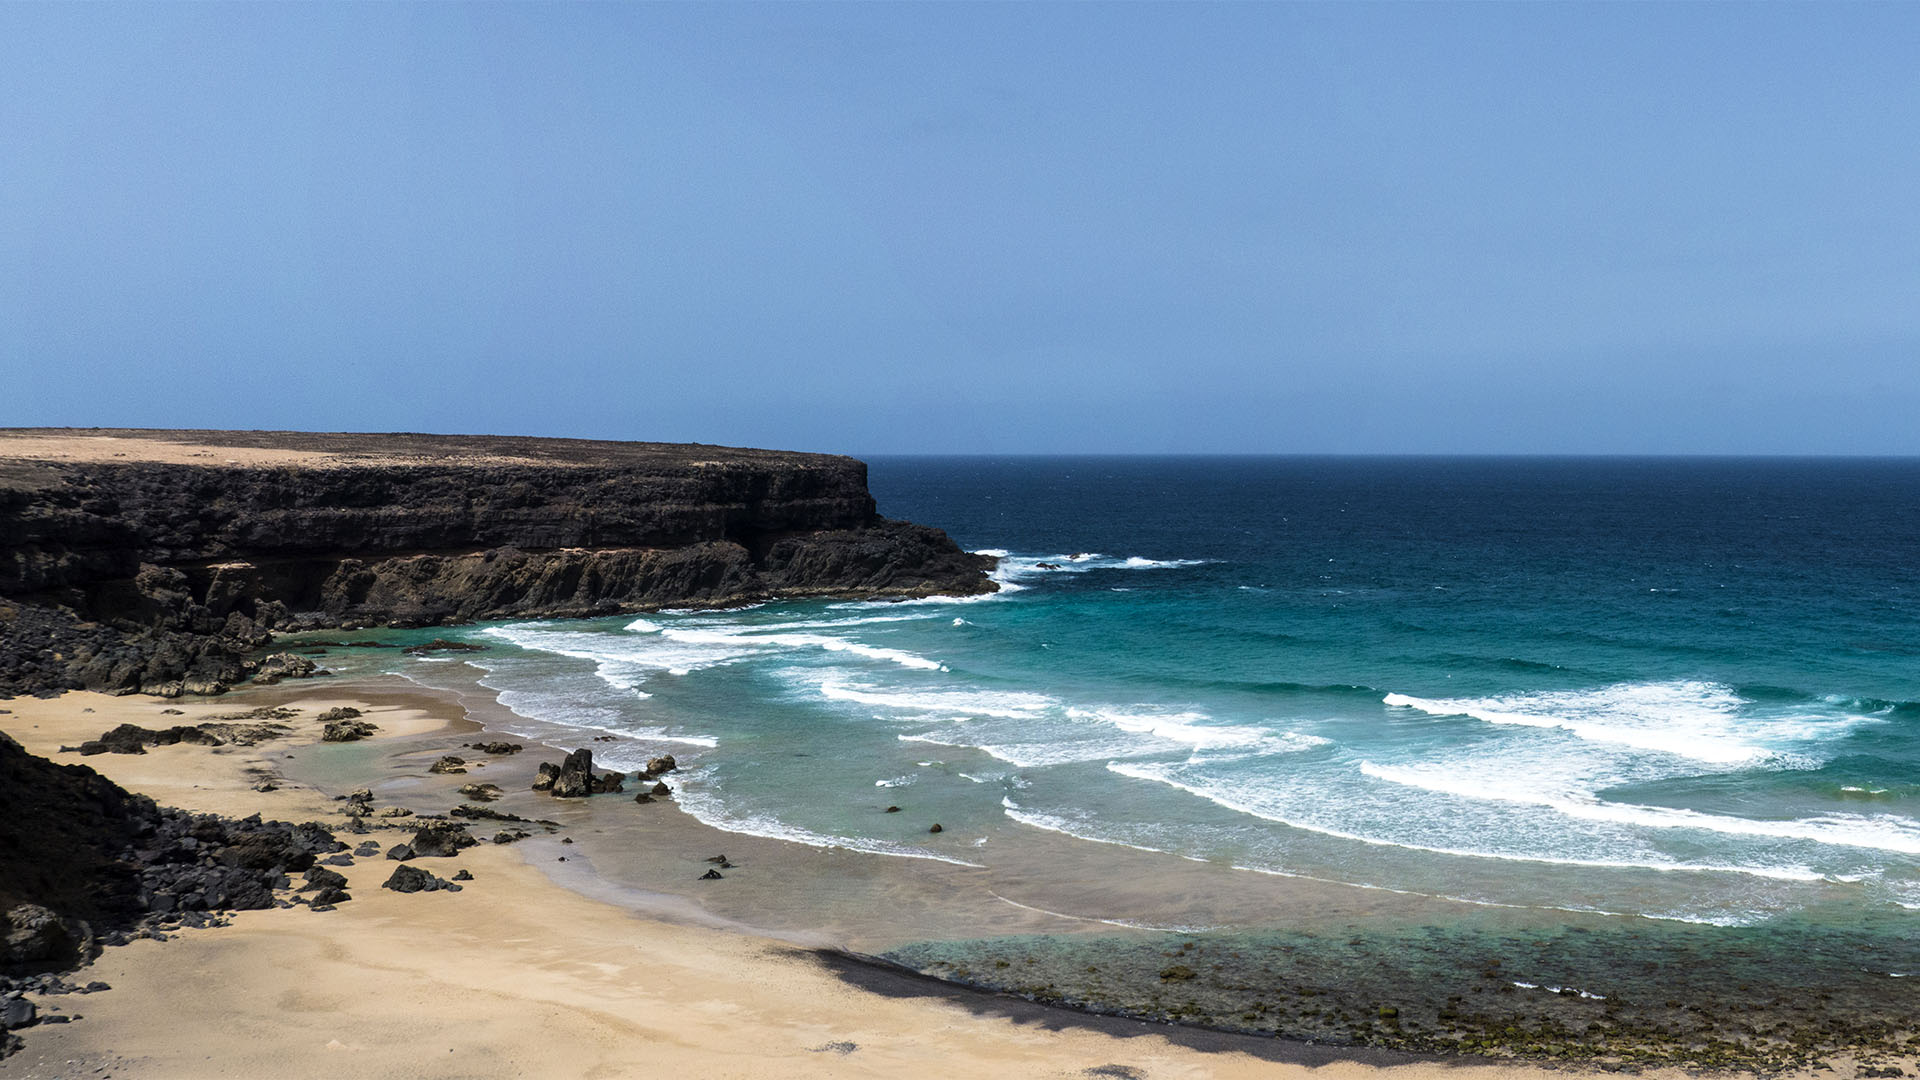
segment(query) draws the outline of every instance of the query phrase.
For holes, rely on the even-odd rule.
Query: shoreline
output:
[[[672,911],[632,911],[563,887],[541,865],[581,816],[555,814],[560,833],[413,862],[444,878],[465,867],[475,876],[463,892],[402,895],[378,887],[391,866],[377,855],[343,868],[354,898],[328,913],[295,908],[234,913],[230,925],[110,948],[83,973],[114,988],[100,994],[42,1000],[80,1020],[25,1029],[26,1048],[0,1063],[0,1076],[63,1076],[77,1068],[146,1077],[285,1076],[462,1076],[627,1075],[631,1061],[703,1075],[1040,1076],[1079,1075],[1273,1076],[1300,1066],[1357,1077],[1387,1065],[1410,1076],[1434,1067],[1512,1077],[1529,1067],[1435,1062],[1080,1014],[884,969],[853,957],[745,932],[675,921]],[[13,699],[0,724],[29,750],[68,765],[78,760],[131,789],[192,811],[338,823],[339,806],[328,789],[296,779],[327,750],[347,750],[337,781],[385,789],[376,806],[426,800],[432,791],[512,770],[495,765],[459,777],[422,775],[419,760],[485,729],[445,697],[338,680],[253,688],[217,699],[177,701],[71,693],[52,699]],[[267,705],[301,708],[294,737],[253,747],[162,746],[139,755],[59,753],[119,723],[187,723]],[[383,730],[363,743],[319,744],[313,715],[351,703]],[[276,791],[254,791],[263,769],[288,778]],[[402,833],[368,820],[383,844]],[[512,769],[544,756],[529,746]],[[555,1046],[567,1047],[564,1063],[547,1060]]]
[[[525,790],[536,763],[557,755],[536,743],[507,758],[470,754],[467,775],[430,775],[425,766],[481,734],[505,736],[485,721],[495,702],[394,677],[336,678],[259,687],[182,706],[182,702],[71,693],[55,699],[16,699],[0,724],[31,750],[66,764],[78,759],[128,787],[184,809],[295,820],[322,817],[346,840],[336,797],[365,785],[381,808],[417,803],[422,813],[445,812],[461,782],[500,781],[502,811],[553,821],[558,831],[412,863],[444,877],[471,862],[476,879],[463,895],[398,896],[377,887],[391,867],[376,855],[347,870],[355,898],[333,912],[240,912],[228,928],[191,934],[166,949],[205,943],[221,986],[244,986],[268,976],[258,968],[292,941],[315,943],[328,957],[352,957],[348,939],[445,934],[477,892],[506,891],[516,912],[564,908],[617,951],[670,944],[707,992],[695,1002],[647,996],[649,1010],[726,1011],[772,984],[785,988],[761,1008],[783,1022],[833,1026],[843,1015],[888,1021],[881,1036],[834,1038],[741,1062],[730,1052],[687,1048],[689,1065],[704,1075],[810,1074],[809,1067],[832,1059],[822,1075],[900,1075],[928,1068],[946,1075],[1062,1075],[1140,1059],[1149,1046],[1154,1075],[1273,1076],[1288,1068],[1423,1075],[1429,1068],[1511,1077],[1538,1072],[1542,1064],[1457,1053],[1436,1055],[1245,1033],[1193,1021],[1176,1026],[966,976],[940,978],[891,957],[861,953],[823,928],[784,930],[717,912],[684,892],[633,886],[631,861],[614,880],[595,866],[633,843],[600,834],[647,832],[653,874],[683,871],[690,881],[707,867],[702,846],[754,852],[752,865],[776,866],[774,889],[820,884],[822,865],[863,863],[881,877],[896,860],[722,832],[668,806],[633,807],[612,830],[600,809],[631,797],[559,800]],[[0,1075],[45,1075],[30,1064],[148,1047],[139,1076],[230,1075],[170,1056],[151,1009],[125,1003],[175,957],[122,947],[93,965],[117,970],[106,982],[134,989],[123,999],[88,998],[85,1011],[110,1024],[31,1029],[27,1050],[0,1064]],[[79,757],[57,752],[122,721],[184,723],[261,706],[299,707],[306,718],[343,703],[360,707],[382,730],[361,743],[321,744],[312,725],[294,737],[249,748],[156,747],[144,755]],[[516,989],[529,959],[514,948],[481,949],[468,968],[471,988],[520,1010],[543,1003]],[[936,1066],[837,1049],[925,1041],[931,1029],[952,1037]],[[599,947],[557,928],[524,926],[511,943],[551,963],[558,936],[589,955]],[[393,980],[335,970],[335,980],[378,999],[399,991]],[[383,847],[413,831],[412,817],[368,819]],[[409,940],[415,965],[399,964],[400,984],[426,976],[433,951]],[[1029,935],[1063,917],[1042,911],[1013,921]],[[438,1075],[422,1058],[391,1075]],[[283,781],[277,792],[252,790],[263,773]],[[579,958],[567,962],[624,971],[631,965]],[[455,1051],[456,1075],[476,1075],[471,1059]],[[713,975],[715,963],[743,970],[739,981]],[[1587,1061],[1551,1067],[1599,1072],[1606,1063]],[[608,1004],[574,999],[567,1007],[602,1012]],[[821,1001],[840,1001],[831,1018],[820,1017]],[[503,1075],[542,1075],[522,1063]],[[413,1058],[389,1042],[388,1057]]]

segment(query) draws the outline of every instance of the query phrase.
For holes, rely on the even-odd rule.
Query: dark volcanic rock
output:
[[[176,726],[166,729],[149,729],[130,723],[124,723],[102,734],[99,738],[82,743],[77,749],[80,754],[87,756],[103,753],[144,754],[147,746],[187,743],[218,746],[225,742],[218,736],[197,726]]]
[[[1,968],[55,969],[85,960],[97,937],[115,941],[159,914],[204,918],[203,912],[271,907],[275,891],[289,886],[287,875],[311,867],[317,857],[345,848],[322,825],[262,821],[258,815],[237,821],[158,807],[150,799],[130,794],[84,766],[62,766],[28,754],[9,738],[0,736],[0,911],[8,912]]]
[[[475,846],[478,842],[467,834],[465,826],[452,822],[431,822],[422,826],[416,833],[410,845],[416,857],[450,857],[463,848]]]
[[[940,531],[877,517],[862,463],[843,457],[697,446],[481,437],[221,432],[17,432],[21,435],[100,436],[209,446],[207,464],[178,464],[130,456],[50,462],[8,451],[10,432],[0,431],[0,549],[11,557],[0,560],[0,695],[75,688],[164,694],[213,693],[247,678],[310,674],[311,659],[284,653],[249,661],[275,630],[345,625],[419,626],[486,619],[599,615],[676,605],[727,605],[779,597],[899,597],[991,591],[990,559],[962,552]],[[261,447],[309,454],[304,461],[275,465],[226,464],[219,447]]]
[[[550,763],[541,763],[537,768],[535,779],[531,786],[534,791],[551,791],[559,777],[560,766]]]
[[[455,641],[441,638],[437,638],[429,642],[404,647],[401,652],[418,655],[435,652],[453,651],[458,652],[470,652],[485,651],[485,645]]]
[[[484,753],[495,755],[509,755],[520,752],[525,747],[521,744],[499,741],[498,742],[476,743],[468,744],[468,748],[479,750]]]
[[[403,893],[444,890],[449,891],[461,891],[461,886],[447,881],[416,867],[401,864],[383,884],[384,888]]]
[[[379,730],[376,725],[364,720],[348,719],[328,722],[323,729],[322,742],[350,742],[371,736]]]
[[[582,747],[570,753],[557,769],[551,785],[551,793],[557,797],[567,798],[588,796],[595,792],[597,782],[593,772],[592,752]],[[543,767],[542,776],[546,775]]]
[[[430,773],[447,774],[465,774],[466,760],[457,756],[447,755],[441,757],[427,769]]]

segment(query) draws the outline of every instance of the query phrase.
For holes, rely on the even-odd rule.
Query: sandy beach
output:
[[[532,862],[568,849],[553,837],[511,845],[482,844],[452,858],[415,861],[443,877],[464,868],[474,876],[463,891],[403,895],[378,887],[395,865],[376,856],[344,868],[354,899],[327,913],[295,908],[237,913],[229,925],[110,949],[85,973],[112,991],[43,1001],[79,1019],[28,1030],[25,1050],[0,1064],[4,1076],[252,1077],[767,1076],[1195,1077],[1421,1075],[1512,1077],[1539,1071],[1523,1067],[1428,1063],[1072,1014],[870,970],[845,979],[814,951],[769,939],[645,915],[561,887]],[[287,779],[288,766],[317,744],[319,711],[351,703],[381,728],[379,736],[352,747],[366,774],[337,781],[412,786],[420,809],[444,809],[463,777],[425,774],[423,765],[475,738],[458,702],[332,682],[178,703],[81,693],[9,701],[0,726],[31,751],[68,763],[80,758],[60,751],[119,723],[190,723],[268,703],[300,708],[293,736],[252,747],[162,746],[141,755],[98,754],[84,763],[162,803],[200,811],[343,823],[333,791]],[[277,791],[253,790],[263,775],[281,776]]]

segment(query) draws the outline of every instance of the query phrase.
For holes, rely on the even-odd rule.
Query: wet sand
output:
[[[879,859],[715,833],[665,805],[638,806],[618,795],[571,803],[513,790],[547,752],[496,758],[460,748],[480,731],[458,700],[379,680],[331,680],[265,688],[189,704],[85,694],[4,702],[0,726],[34,752],[87,765],[164,803],[202,811],[328,822],[350,842],[335,795],[368,785],[379,806],[441,811],[459,801],[458,785],[483,780],[515,792],[492,806],[556,821],[560,830],[511,845],[482,844],[453,858],[415,860],[443,878],[464,867],[475,876],[462,892],[400,895],[378,887],[393,865],[375,856],[343,869],[355,899],[328,913],[299,908],[236,913],[232,925],[109,949],[85,974],[113,985],[111,992],[44,1000],[82,1020],[26,1030],[26,1049],[0,1064],[0,1076],[282,1077],[727,1076],[1115,1076],[1174,1077],[1446,1075],[1465,1078],[1540,1075],[1536,1068],[1445,1063],[1084,1016],[828,957],[796,943],[719,928],[731,920],[666,889],[650,899],[584,872],[614,844],[646,848],[661,866],[695,872],[716,835],[743,866],[726,883],[753,882],[751,867],[768,867],[769,891],[813,868]],[[298,707],[292,737],[253,747],[158,746],[138,756],[58,753],[123,721],[165,727],[264,705]],[[318,712],[346,703],[362,709],[382,732],[362,744],[318,744]],[[427,774],[424,767],[446,752],[488,763],[458,777]],[[405,818],[371,836],[385,846],[411,832]],[[629,827],[616,832],[594,819],[618,809]],[[278,791],[253,790],[266,775],[280,776]]]

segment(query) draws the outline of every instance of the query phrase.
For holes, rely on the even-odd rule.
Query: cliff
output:
[[[206,692],[247,676],[245,656],[278,630],[350,625],[414,626],[489,619],[580,616],[799,597],[893,598],[992,591],[989,559],[962,552],[939,530],[878,517],[861,462],[838,456],[699,446],[502,437],[187,431],[0,429],[0,695],[74,688],[129,692]]]

